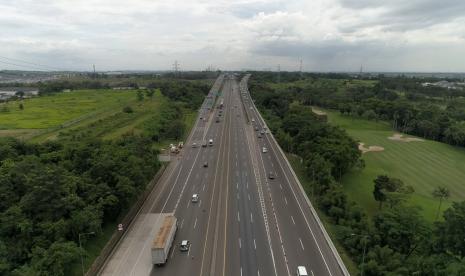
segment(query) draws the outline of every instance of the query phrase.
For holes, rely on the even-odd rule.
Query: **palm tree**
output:
[[[439,215],[442,203],[443,200],[449,198],[450,196],[450,191],[445,187],[438,186],[432,193],[433,197],[438,198],[439,200],[439,204],[436,216],[436,220],[437,220]]]

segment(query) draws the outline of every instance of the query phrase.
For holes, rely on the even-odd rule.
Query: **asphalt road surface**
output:
[[[311,275],[345,275],[337,260],[338,256],[331,249],[292,171],[251,100],[246,88],[247,77],[240,82],[231,75],[225,75],[217,80],[201,108],[198,119],[181,153],[169,165],[136,219],[102,271],[101,275],[197,275],[201,276],[258,275],[296,275],[297,266],[304,265]],[[152,266],[146,256],[154,236],[148,228],[156,224],[151,213],[172,213],[178,218],[178,230],[167,262],[163,267]],[[179,243],[187,238],[192,244],[188,252],[180,252]],[[213,146],[202,147],[201,143],[213,138]],[[192,194],[199,194],[199,202],[191,203]],[[224,108],[218,107],[223,100]],[[270,173],[274,175],[274,179],[270,179]],[[265,133],[259,137],[261,130]],[[193,142],[199,146],[192,147]]]

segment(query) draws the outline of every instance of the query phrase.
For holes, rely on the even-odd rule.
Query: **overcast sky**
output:
[[[29,69],[11,64],[25,64],[13,59],[71,70],[90,70],[94,62],[98,70],[140,69],[145,70],[171,69],[174,60],[178,60],[182,70],[200,70],[210,65],[222,69],[276,69],[279,63],[282,70],[298,70],[301,58],[305,71],[358,71],[362,63],[365,71],[424,71],[465,72],[465,1],[461,0],[215,0],[16,0],[0,0],[0,69]]]

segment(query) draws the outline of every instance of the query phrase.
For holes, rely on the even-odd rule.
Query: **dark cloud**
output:
[[[376,26],[380,26],[389,31],[404,31],[420,29],[443,23],[451,22],[459,18],[465,18],[465,1],[461,0],[413,0],[407,1],[403,0],[383,1],[357,0],[340,0],[341,5],[346,8],[357,10],[364,9],[371,9],[376,8],[381,10],[381,14],[374,19],[367,20],[341,29],[345,32],[351,32],[361,28]]]

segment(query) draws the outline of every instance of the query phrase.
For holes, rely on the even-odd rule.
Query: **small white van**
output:
[[[298,266],[297,269],[297,274],[295,275],[300,276],[308,276],[307,270],[306,270],[305,266]]]

